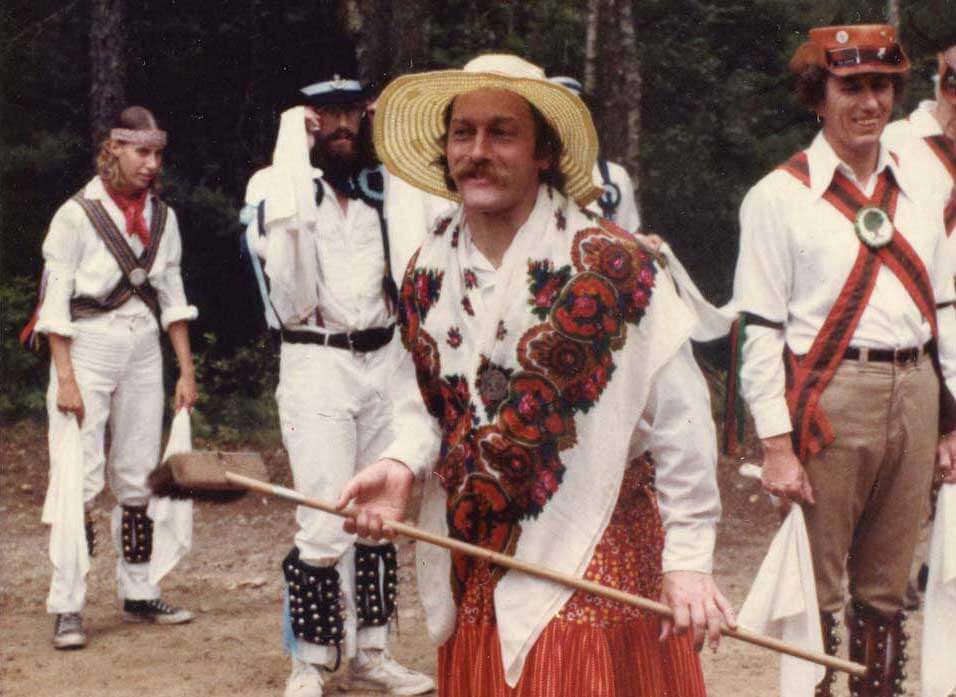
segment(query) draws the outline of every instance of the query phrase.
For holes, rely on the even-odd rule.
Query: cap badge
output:
[[[846,44],[849,40],[849,33],[845,30],[838,30],[835,36],[836,41],[841,44]]]

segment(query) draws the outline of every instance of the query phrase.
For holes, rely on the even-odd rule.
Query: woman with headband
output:
[[[110,487],[118,503],[112,515],[112,531],[119,558],[117,564],[118,591],[128,621],[180,624],[193,619],[189,611],[169,606],[160,599],[157,573],[150,574],[151,555],[168,556],[166,536],[153,537],[153,520],[146,514],[150,493],[145,480],[159,460],[164,399],[159,331],[167,330],[181,370],[175,390],[175,409],[192,407],[197,393],[186,321],[197,318],[197,309],[186,302],[180,270],[181,240],[175,212],[156,196],[167,136],[149,110],[134,105],[120,112],[97,157],[97,175],[55,212],[43,245],[44,269],[41,299],[33,332],[48,336],[52,360],[47,398],[51,471],[43,519],[51,525],[50,557],[54,567],[46,610],[56,616],[53,643],[56,649],[81,648],[87,643],[80,613],[84,605],[89,557],[94,551],[94,528],[89,514],[94,499],[104,487],[108,457]],[[107,423],[111,436],[108,456],[103,442]]]

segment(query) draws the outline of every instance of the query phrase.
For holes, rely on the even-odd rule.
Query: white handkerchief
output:
[[[956,484],[944,484],[940,490],[929,550],[929,572],[924,604],[921,679],[923,697],[947,697],[956,690],[956,615]]]
[[[83,496],[84,463],[80,430],[76,417],[51,410],[49,431],[50,479],[41,518],[43,523],[51,525],[49,552],[50,559],[62,577],[61,586],[75,589],[77,578],[83,578],[89,569],[90,563],[84,529]],[[59,611],[49,606],[52,596],[48,596],[48,610]]]
[[[750,591],[738,616],[738,624],[753,631],[775,637],[809,651],[823,652],[823,644],[809,542],[801,506],[794,505],[773,540]],[[781,659],[780,684],[779,694],[783,697],[812,697],[816,685],[824,676],[825,668],[814,663],[784,655]]]
[[[153,550],[149,565],[149,583],[156,585],[191,550],[192,538],[192,514],[193,502],[189,499],[174,499],[167,497],[151,497],[146,514],[153,520]],[[162,460],[163,462],[173,454],[192,451],[190,415],[188,409],[180,409],[174,417],[171,427],[169,439]]]
[[[664,242],[659,251],[667,261],[668,267],[677,286],[682,300],[697,314],[697,322],[692,334],[693,341],[705,342],[726,336],[730,333],[731,326],[737,315],[733,301],[721,307],[716,307],[705,298],[668,244]]]

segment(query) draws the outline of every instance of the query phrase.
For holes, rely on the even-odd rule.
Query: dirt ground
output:
[[[167,627],[124,624],[115,593],[114,575],[115,555],[108,537],[110,496],[102,495],[95,510],[99,546],[89,576],[88,604],[84,615],[90,642],[84,651],[60,652],[51,648],[52,618],[44,612],[50,569],[47,553],[47,528],[39,522],[47,474],[46,435],[38,424],[26,422],[4,429],[0,439],[0,693],[4,697],[181,697],[192,694],[207,697],[281,696],[290,663],[281,648],[280,613],[282,586],[278,565],[290,546],[294,528],[293,507],[255,494],[230,505],[198,504],[195,509],[193,552],[163,582],[165,600],[196,610],[196,621],[184,626]],[[717,542],[716,579],[737,608],[743,600],[776,527],[777,517],[756,483],[736,475],[736,462],[722,461],[719,473],[725,513]],[[716,655],[706,651],[702,659],[710,697],[768,697],[777,693],[777,659],[771,653],[728,639]],[[392,652],[404,664],[430,673],[435,669],[435,650],[426,637],[422,612],[411,571],[415,543],[400,544],[402,561],[398,627],[391,642]],[[919,639],[912,641],[907,695],[918,695]],[[267,457],[273,480],[288,484],[288,466],[280,450]],[[367,695],[347,688],[342,670],[330,680],[327,694]],[[908,622],[911,636],[918,637],[921,617],[917,611]],[[847,694],[842,680],[839,695]]]

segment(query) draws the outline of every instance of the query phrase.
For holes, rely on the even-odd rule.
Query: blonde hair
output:
[[[98,175],[109,188],[118,189],[122,187],[123,181],[118,162],[118,158],[112,153],[112,143],[118,142],[107,136],[101,143],[96,159],[96,170]],[[149,109],[139,106],[129,106],[120,112],[111,124],[111,128],[120,128],[134,130],[154,130],[160,128],[154,115]],[[161,188],[159,172],[150,185],[150,189],[158,192]]]

